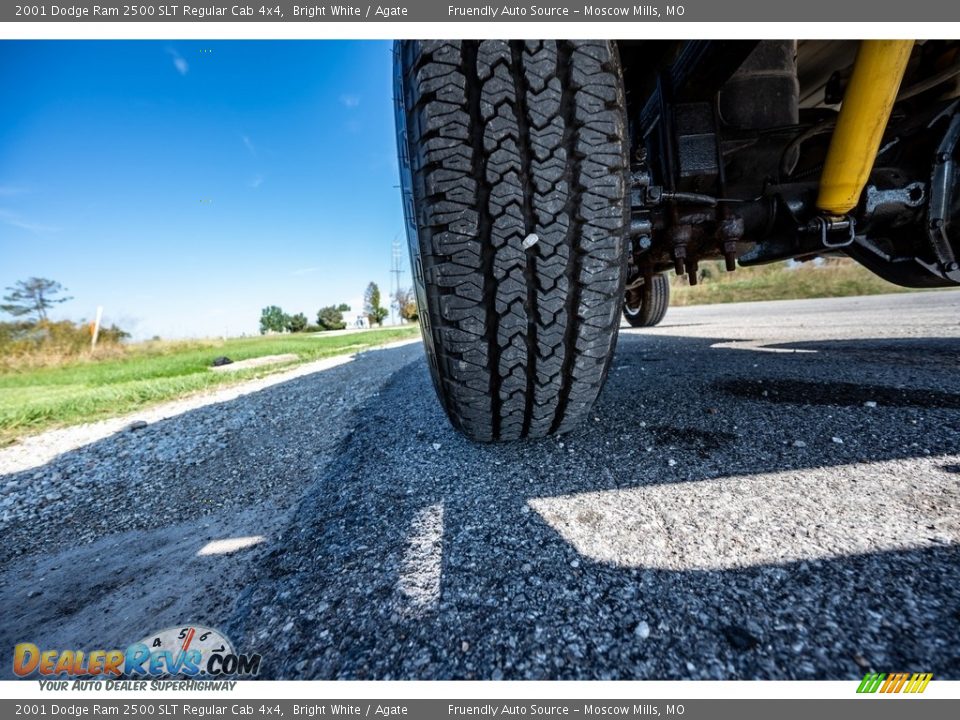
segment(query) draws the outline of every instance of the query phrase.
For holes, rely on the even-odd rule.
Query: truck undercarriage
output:
[[[958,263],[960,196],[955,192],[957,143],[960,136],[960,107],[957,80],[960,72],[957,42],[906,43],[904,78],[873,78],[893,88],[894,95],[888,121],[875,109],[852,119],[855,134],[875,133],[880,142],[863,188],[854,205],[830,212],[818,204],[828,153],[852,149],[832,148],[845,95],[849,92],[860,43],[831,41],[707,41],[679,43],[619,42],[631,128],[631,243],[627,306],[634,306],[653,275],[672,269],[696,283],[698,261],[723,258],[728,269],[789,259],[804,260],[826,255],[848,255],[888,281],[908,287],[936,287],[960,284]]]

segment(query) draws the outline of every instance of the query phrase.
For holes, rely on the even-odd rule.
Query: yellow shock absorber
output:
[[[835,215],[844,215],[856,206],[871,171],[915,41],[867,40],[861,42],[829,148],[821,178],[817,205],[822,210]]]

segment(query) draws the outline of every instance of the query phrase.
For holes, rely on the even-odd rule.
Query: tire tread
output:
[[[615,45],[608,41],[401,41],[397,46],[399,140],[411,258],[420,269],[417,293],[434,382],[452,423],[474,440],[490,441],[537,437],[570,430],[590,408],[601,390],[616,341],[624,279],[624,232],[627,221],[627,151],[623,91]],[[533,232],[540,238],[532,248],[523,248],[523,240]]]

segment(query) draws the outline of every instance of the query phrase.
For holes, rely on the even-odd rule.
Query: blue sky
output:
[[[204,42],[200,41],[0,41],[0,288],[34,275],[63,282],[75,299],[58,307],[55,317],[92,318],[97,305],[104,305],[106,317],[144,338],[157,334],[168,338],[257,332],[260,308],[276,303],[289,312],[303,311],[314,321],[318,307],[343,301],[357,307],[368,282],[377,281],[386,297],[390,287],[391,243],[403,233],[393,129],[390,43],[379,41]],[[410,284],[409,261],[404,253],[404,284]]]

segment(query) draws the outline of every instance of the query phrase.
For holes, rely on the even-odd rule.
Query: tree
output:
[[[283,332],[287,325],[288,317],[279,306],[273,305],[263,308],[260,321],[260,333],[265,334],[268,332]]]
[[[389,310],[381,306],[381,296],[379,288],[375,282],[371,282],[366,289],[364,297],[364,312],[367,316],[371,326],[375,323],[381,327],[383,321],[389,314]]]
[[[292,333],[301,332],[308,326],[308,320],[306,315],[301,312],[287,317],[286,328],[288,330]]]
[[[44,278],[32,277],[25,281],[18,281],[14,286],[6,288],[10,293],[2,298],[6,302],[0,306],[0,310],[16,317],[36,315],[36,321],[41,322],[47,320],[47,310],[54,305],[68,301],[72,297],[54,297],[67,290],[58,282]]]
[[[108,327],[101,327],[99,334],[99,342],[104,343],[109,342],[118,343],[131,337],[130,333],[125,331],[114,323],[113,323]]]
[[[342,304],[338,306],[329,306],[321,308],[318,312],[317,319],[318,323],[323,330],[338,330],[346,328],[346,323],[344,322],[342,312],[350,310],[349,306]]]
[[[396,303],[401,318],[408,321],[416,321],[418,318],[418,312],[415,295],[412,288],[404,289],[400,288],[395,292],[394,301]]]

